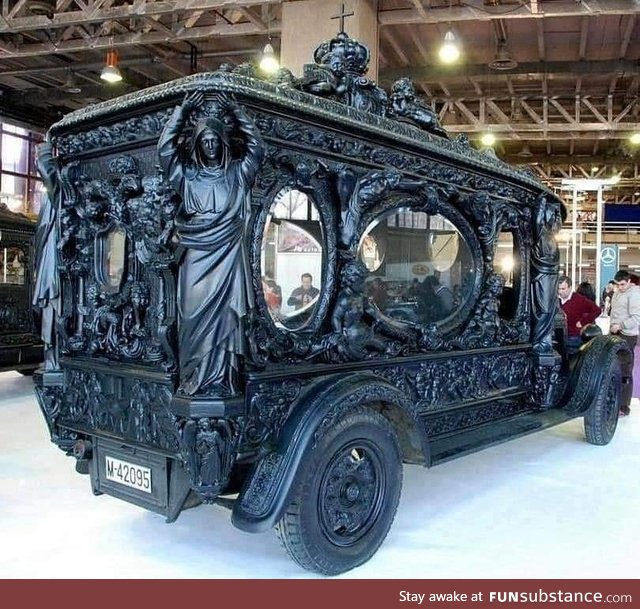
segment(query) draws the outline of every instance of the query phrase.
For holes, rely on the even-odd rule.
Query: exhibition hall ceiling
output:
[[[629,136],[640,129],[640,2],[633,0],[381,0],[377,2],[379,30],[379,83],[387,89],[398,76],[410,76],[438,111],[449,134],[466,133],[474,143],[488,129],[497,136],[496,154],[511,163],[529,166],[541,177],[556,188],[564,177],[622,177],[619,183],[604,194],[607,201],[640,203],[640,146],[630,145]],[[3,0],[0,21],[0,108],[5,116],[33,123],[35,116],[44,127],[72,109],[199,71],[215,70],[220,64],[256,61],[269,37],[277,53],[280,39],[282,0]],[[455,66],[441,66],[436,52],[450,27],[462,46],[462,58]],[[99,78],[107,52],[116,50],[124,81],[118,85],[107,85]],[[343,3],[349,11],[349,0],[335,3],[337,13]]]

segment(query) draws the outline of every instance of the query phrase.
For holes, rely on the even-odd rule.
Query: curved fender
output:
[[[604,381],[611,365],[618,358],[630,357],[630,351],[626,342],[618,337],[610,335],[606,336],[598,336],[592,339],[581,348],[575,364],[571,369],[564,397],[564,409],[571,413],[578,415],[586,413],[594,401],[599,388]]]
[[[306,453],[315,446],[317,431],[321,428],[331,426],[342,413],[357,405],[372,402],[381,402],[398,406],[407,414],[418,429],[421,440],[421,449],[428,464],[429,456],[428,442],[422,424],[414,412],[412,402],[398,389],[380,377],[367,374],[349,374],[327,379],[315,385],[302,395],[282,431],[277,449],[263,457],[247,480],[233,508],[231,521],[237,528],[250,532],[260,532],[275,526],[289,504],[296,476]]]

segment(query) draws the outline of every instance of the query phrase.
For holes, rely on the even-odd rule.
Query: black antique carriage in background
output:
[[[25,215],[11,212],[6,205],[0,203],[0,371],[15,370],[23,374],[30,374],[42,363],[42,344],[31,307],[33,246],[36,224]]]
[[[512,169],[492,155],[474,150],[463,136],[450,141],[430,107],[419,102],[409,80],[397,81],[389,96],[365,77],[369,51],[343,33],[320,47],[300,80],[283,70],[271,80],[259,79],[250,66],[188,77],[71,114],[51,128],[39,162],[50,192],[50,213],[43,214],[41,251],[41,286],[59,283],[60,291],[43,300],[48,368],[36,377],[38,398],[55,443],[77,459],[77,471],[90,474],[92,487],[175,519],[182,509],[200,502],[232,504],[232,522],[245,531],[261,531],[274,525],[287,551],[303,567],[327,574],[340,573],[366,561],[380,546],[392,522],[400,496],[403,462],[431,465],[583,415],[589,442],[607,444],[616,429],[620,384],[619,359],[628,356],[623,340],[596,335],[571,362],[564,354],[561,327],[556,325],[558,253],[555,237],[564,212],[560,201],[528,173]]]

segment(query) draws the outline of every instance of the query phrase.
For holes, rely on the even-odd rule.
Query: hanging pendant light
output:
[[[510,70],[515,68],[518,64],[512,57],[509,50],[508,50],[506,41],[498,41],[496,54],[493,60],[488,64],[491,69],[498,70]]]
[[[81,87],[77,84],[75,74],[69,69],[66,80],[62,88],[66,93],[73,94],[77,94],[81,92]]]
[[[483,146],[488,147],[492,147],[494,146],[496,142],[496,138],[494,134],[490,132],[487,132],[481,135],[481,142]]]
[[[275,54],[274,49],[271,43],[271,14],[269,11],[267,24],[268,30],[267,34],[268,36],[268,41],[263,50],[262,56],[259,65],[259,69],[266,74],[269,75],[275,74],[280,68],[280,64]]]
[[[456,40],[456,38],[451,28],[446,31],[443,43],[439,50],[438,54],[441,61],[446,64],[451,64],[456,62],[460,56],[460,50]]]
[[[275,55],[274,49],[269,41],[265,46],[263,50],[262,57],[259,64],[260,70],[268,74],[272,74],[276,72],[280,67],[278,60]]]
[[[102,70],[100,78],[110,83],[114,83],[122,81],[123,78],[120,71],[117,66],[118,56],[116,50],[111,50],[107,52],[106,60],[106,64]]]

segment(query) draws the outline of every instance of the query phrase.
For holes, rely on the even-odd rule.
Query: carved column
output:
[[[280,63],[298,76],[302,76],[303,64],[312,62],[313,53],[319,44],[334,37],[340,30],[341,19],[333,17],[343,13],[347,14],[353,12],[352,16],[344,16],[344,30],[351,37],[366,45],[372,53],[367,76],[373,80],[377,80],[378,70],[378,39],[377,2],[373,0],[346,0],[342,2],[323,0],[302,0],[300,1],[282,3],[282,25]]]

